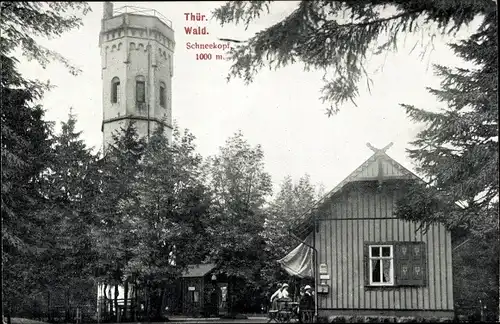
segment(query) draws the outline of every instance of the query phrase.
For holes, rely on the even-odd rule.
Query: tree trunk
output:
[[[228,299],[229,303],[228,312],[231,317],[235,316],[235,288],[235,277],[231,276],[229,280],[228,289]]]
[[[125,281],[124,285],[124,309],[123,318],[125,322],[127,319],[128,311],[127,313],[128,300],[129,288],[129,284],[128,277]]]
[[[66,308],[65,312],[66,322],[69,323],[71,321],[70,316],[70,293],[69,289],[70,288],[66,289],[66,300],[65,304]]]
[[[120,322],[119,313],[120,313],[118,307],[118,299],[119,293],[118,284],[115,284],[115,291],[114,302],[114,306],[116,314],[116,322],[118,323]]]
[[[168,297],[167,295],[170,290],[169,286],[166,286],[164,289],[164,291],[161,297],[161,304],[162,310],[165,310],[165,313],[167,313],[166,309],[169,305],[168,304]],[[166,317],[168,318],[168,314],[166,314]]]
[[[48,322],[51,322],[51,296],[50,291],[47,291],[47,318]]]
[[[150,305],[150,300],[149,287],[149,283],[146,283],[146,287],[145,302],[145,308],[147,321],[149,324],[150,320],[150,309],[149,311]]]
[[[156,303],[155,301],[156,307],[156,318],[159,320],[161,317],[163,306],[163,297],[165,289],[162,287],[161,287],[158,295],[155,294],[156,298]]]
[[[107,292],[108,286],[105,282],[104,284],[103,290],[104,296],[104,306],[103,304],[104,311],[104,315],[107,317],[109,313],[108,300],[108,296]]]
[[[139,305],[138,298],[138,291],[137,280],[135,280],[134,283],[134,319],[133,317],[134,322],[137,322],[137,314]]]
[[[11,303],[9,300],[8,304],[7,315],[7,324],[11,324]]]

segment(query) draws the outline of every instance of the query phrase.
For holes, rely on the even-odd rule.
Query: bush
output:
[[[346,323],[346,320],[344,316],[334,315],[336,316],[330,316],[328,319],[328,323]]]
[[[453,321],[447,318],[441,318],[433,317],[429,318],[409,316],[404,317],[384,316],[349,316],[335,315],[329,317],[327,322],[330,323],[452,323]]]
[[[397,319],[397,323],[417,323],[417,318],[415,317],[400,317]]]
[[[316,320],[317,323],[330,323],[330,316],[329,318],[323,317],[318,317]]]

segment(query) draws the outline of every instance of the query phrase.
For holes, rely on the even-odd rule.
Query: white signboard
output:
[[[320,277],[321,280],[329,280],[330,278],[331,277],[327,274],[321,274]]]
[[[328,273],[327,268],[327,264],[320,264],[320,274],[324,274]]]
[[[195,291],[195,287],[188,287],[188,291]]]

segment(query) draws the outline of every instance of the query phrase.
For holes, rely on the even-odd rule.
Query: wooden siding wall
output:
[[[441,225],[433,225],[426,234],[416,230],[417,224],[394,218],[393,211],[396,199],[396,191],[386,187],[380,191],[373,188],[356,187],[336,197],[321,213],[315,240],[318,251],[318,265],[325,262],[329,270],[330,280],[326,281],[330,288],[330,294],[317,296],[319,309],[389,309],[412,310],[453,310],[452,262],[451,257],[451,234]],[[369,241],[422,241],[426,243],[427,251],[427,285],[423,287],[395,287],[383,290],[364,289],[363,242]]]

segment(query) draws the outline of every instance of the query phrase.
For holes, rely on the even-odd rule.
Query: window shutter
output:
[[[396,270],[396,284],[402,286],[425,286],[427,273],[426,264],[426,254],[425,243],[421,242],[398,242],[396,245],[395,264]]]
[[[421,242],[412,242],[411,247],[411,255],[412,261],[411,284],[414,286],[424,286],[426,282],[426,254],[425,243]]]
[[[394,261],[395,273],[395,281],[396,285],[408,285],[408,272],[410,260],[409,255],[408,249],[407,242],[399,242],[394,245],[395,255]]]
[[[365,286],[369,286],[370,284],[369,264],[369,245],[368,243],[364,243],[364,282]]]

